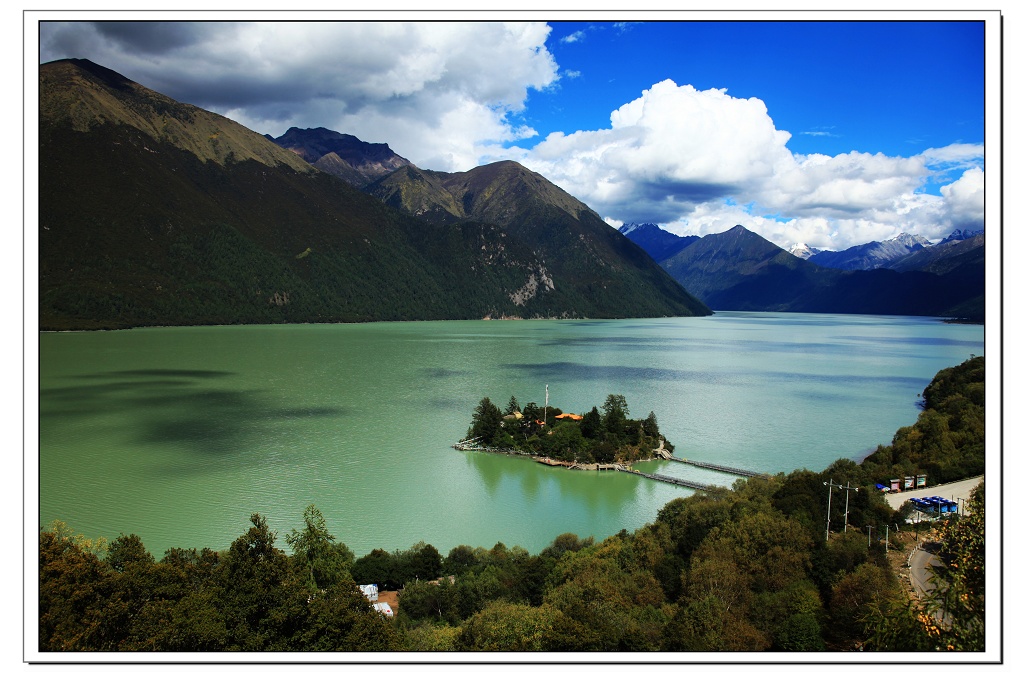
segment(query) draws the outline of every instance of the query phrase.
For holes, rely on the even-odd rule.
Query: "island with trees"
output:
[[[553,406],[539,406],[532,401],[522,408],[514,395],[503,411],[488,397],[483,398],[474,410],[472,422],[465,439],[454,445],[459,450],[480,450],[515,455],[531,456],[540,462],[589,469],[615,465],[625,466],[637,461],[668,458],[675,448],[659,430],[657,419],[653,411],[644,419],[630,419],[627,401],[623,395],[609,394],[600,410],[595,406],[585,414],[570,413]]]

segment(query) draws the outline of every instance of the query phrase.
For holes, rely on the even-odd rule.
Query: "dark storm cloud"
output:
[[[198,43],[211,34],[212,25],[192,22],[153,22],[123,21],[121,22],[93,22],[92,25],[100,35],[116,43],[127,50],[155,55],[172,51]]]

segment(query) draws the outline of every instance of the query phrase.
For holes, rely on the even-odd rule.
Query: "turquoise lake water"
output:
[[[225,548],[248,528],[250,513],[264,514],[283,542],[310,502],[320,507],[332,533],[360,556],[375,548],[406,549],[421,539],[445,553],[456,544],[490,547],[499,541],[538,552],[564,531],[601,538],[651,522],[664,504],[693,491],[621,473],[566,471],[519,458],[451,449],[468,428],[473,409],[484,395],[503,407],[511,396],[543,405],[546,384],[552,405],[578,413],[599,405],[612,393],[626,396],[632,418],[654,413],[679,456],[769,472],[822,469],[840,457],[859,459],[917,417],[919,394],[938,370],[984,353],[984,328],[913,317],[748,313],[719,313],[712,317],[605,321],[463,321],[365,324],[157,328],[109,332],[40,334],[39,524],[60,519],[90,537],[137,533],[158,559],[168,547]],[[729,486],[734,477],[677,463],[659,462],[639,467],[684,479]]]

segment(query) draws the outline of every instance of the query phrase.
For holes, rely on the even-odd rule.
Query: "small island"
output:
[[[595,405],[589,412],[582,414],[567,412],[552,406],[539,406],[532,401],[522,408],[515,397],[511,397],[504,411],[485,396],[474,410],[472,422],[465,439],[453,446],[460,450],[479,450],[514,455],[531,456],[540,463],[583,469],[619,468],[640,461],[669,458],[675,447],[659,432],[657,418],[653,412],[641,420],[630,419],[625,396],[614,394],[607,397],[600,410]]]

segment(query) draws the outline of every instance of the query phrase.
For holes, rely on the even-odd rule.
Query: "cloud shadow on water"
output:
[[[569,362],[553,362],[534,364],[525,363],[517,364],[503,364],[502,368],[528,373],[533,376],[562,382],[612,379],[619,381],[640,379],[677,381],[686,380],[697,380],[703,373],[653,367],[614,365],[605,366],[591,365]]]
[[[60,440],[71,441],[85,429],[110,429],[127,444],[139,447],[141,456],[145,457],[147,447],[176,447],[198,461],[228,463],[232,456],[243,453],[277,437],[282,429],[295,420],[336,418],[347,413],[347,409],[335,406],[283,405],[279,397],[264,389],[220,388],[216,382],[237,373],[198,370],[148,369],[77,376],[73,379],[106,379],[110,380],[40,390],[40,429]],[[104,420],[99,426],[92,420]]]

